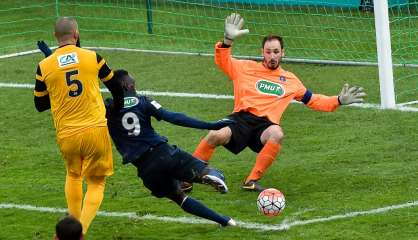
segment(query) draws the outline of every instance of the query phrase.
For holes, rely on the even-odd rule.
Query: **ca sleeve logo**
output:
[[[75,53],[64,54],[66,55],[61,55],[57,56],[58,64],[61,68],[66,66],[79,63],[77,53],[73,52]]]

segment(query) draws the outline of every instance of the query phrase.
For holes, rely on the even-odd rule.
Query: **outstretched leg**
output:
[[[194,157],[199,159],[208,163],[212,156],[217,146],[227,144],[230,140],[232,133],[230,127],[226,127],[216,131],[209,131],[208,135],[203,139],[201,141],[195,150],[193,154]],[[186,181],[181,183],[181,189],[186,192],[190,192],[193,186],[191,182]]]
[[[208,135],[203,139],[201,141],[193,154],[193,156],[197,158],[206,162],[208,162],[211,158],[217,146],[227,144],[230,140],[232,133],[230,128],[228,127],[224,127],[224,128],[214,131],[209,131]]]
[[[224,226],[234,226],[236,225],[235,221],[231,218],[227,216],[222,216],[217,213],[198,201],[188,196],[183,192],[180,189],[176,192],[167,197],[175,202],[185,211],[196,216],[204,218],[218,223]]]
[[[132,163],[138,168],[138,176],[142,179],[144,186],[150,190],[155,197],[160,198],[164,197],[170,199],[179,205],[185,211],[189,213],[218,223],[224,226],[233,225],[234,223],[232,219],[226,216],[222,216],[207,207],[201,203],[187,196],[180,188],[179,181],[197,181],[202,182],[202,174],[207,166],[203,161],[197,159],[188,153],[180,149],[175,146],[171,146],[167,144],[162,144],[140,160]],[[211,172],[207,170],[206,175]]]
[[[216,169],[208,167],[206,163],[199,159],[180,149],[176,153],[173,157],[173,160],[178,163],[171,173],[174,178],[180,181],[191,182],[206,184],[213,186],[218,192],[225,193],[229,190],[225,182],[225,178],[222,172]],[[184,192],[182,188],[180,189]]]
[[[202,160],[206,162],[208,162],[211,158],[216,148],[216,146],[208,143],[207,139],[205,138],[201,140],[199,144],[195,150],[193,154],[193,156]]]
[[[222,172],[216,169],[208,167],[205,167],[201,173],[198,179],[195,180],[195,182],[199,182],[205,184],[211,185],[212,186],[218,191],[221,193],[226,193],[228,192],[228,188],[225,182],[225,178]]]
[[[271,165],[280,151],[280,144],[274,141],[269,140],[264,146],[263,148],[257,156],[255,165],[254,166],[251,171],[246,180],[246,182],[253,180],[258,181],[256,180],[262,179],[261,178],[266,171]]]
[[[271,125],[263,131],[260,137],[260,141],[263,145],[262,150],[258,153],[255,164],[242,187],[243,189],[251,191],[256,191],[260,192],[265,189],[259,185],[258,180],[261,179],[264,174],[271,165],[280,151],[281,147],[281,142],[284,138],[284,134],[280,126],[276,125]]]

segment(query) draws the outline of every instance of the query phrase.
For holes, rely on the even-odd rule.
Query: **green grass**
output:
[[[240,185],[252,167],[256,156],[248,149],[236,156],[222,148],[218,148],[210,164],[221,169],[225,172],[230,192],[222,196],[206,186],[196,185],[192,196],[218,211],[242,221],[266,224],[279,224],[284,221],[306,220],[374,209],[418,200],[417,163],[418,151],[417,113],[343,107],[334,113],[315,112],[299,104],[291,104],[283,117],[281,124],[286,136],[281,153],[262,181],[263,185],[277,188],[284,192],[287,202],[286,210],[279,217],[267,218],[257,213],[255,200],[258,194],[240,191]],[[37,113],[33,105],[33,93],[31,89],[1,88],[0,119],[0,203],[10,203],[65,208],[66,204],[63,191],[65,175],[64,165],[57,147],[50,113]],[[415,239],[417,234],[418,210],[416,206],[382,213],[293,227],[286,231],[273,231],[263,232],[239,228],[222,229],[214,225],[195,225],[135,220],[113,217],[96,217],[88,234],[88,239],[279,239]],[[170,56],[102,51],[101,55],[107,59],[113,68],[126,68],[137,80],[137,89],[142,90],[223,94],[232,94],[232,84],[214,64],[212,58],[200,57]],[[136,176],[134,167],[122,165],[120,156],[114,150],[115,173],[107,182],[104,202],[100,209],[105,211],[136,212],[141,215],[148,213],[160,216],[190,216],[167,200],[152,197]],[[330,95],[337,94],[344,82],[365,86],[368,92],[367,102],[379,103],[378,83],[376,69],[369,67],[342,67],[318,65],[284,64],[284,68],[297,74],[311,90]],[[55,222],[64,215],[60,213],[43,213],[11,209],[0,209],[0,239],[51,239]],[[165,108],[207,120],[216,120],[230,113],[234,104],[230,100],[216,100],[192,98],[155,97]],[[33,83],[36,64],[43,57],[39,54],[22,57],[0,60],[0,68],[4,70],[0,82]],[[167,136],[171,142],[191,153],[207,131],[193,130],[155,121],[154,126],[161,134]]]
[[[255,200],[258,194],[240,191],[240,185],[252,167],[256,155],[248,149],[236,156],[219,147],[210,164],[225,171],[230,191],[227,195],[219,195],[206,186],[196,185],[192,196],[218,211],[242,221],[266,224],[279,224],[285,221],[308,220],[359,211],[364,211],[418,200],[418,148],[417,112],[386,111],[343,107],[334,113],[315,112],[299,104],[291,104],[280,123],[286,134],[281,153],[262,181],[263,185],[277,188],[284,192],[287,202],[286,210],[279,217],[267,218],[257,213]],[[307,9],[275,9],[275,14],[263,15],[239,5],[227,5],[223,8],[203,7],[192,5],[179,5],[177,1],[154,1],[154,35],[147,34],[145,5],[143,1],[102,1],[100,7],[93,1],[60,1],[60,15],[76,15],[80,25],[83,46],[105,46],[184,51],[213,52],[213,45],[222,35],[224,17],[235,8],[245,16],[252,34],[239,40],[234,46],[234,54],[258,55],[260,37],[269,32],[279,32],[285,37],[287,57],[309,56],[314,58],[359,59],[375,59],[374,34],[368,30],[371,26],[371,14],[358,12],[351,9],[330,12],[326,9],[320,10],[311,19],[304,18]],[[33,107],[33,89],[0,88],[0,202],[62,208],[66,207],[63,189],[65,174],[64,165],[55,141],[55,134],[50,113],[38,113]],[[96,217],[89,232],[88,239],[344,239],[416,239],[418,222],[418,206],[381,213],[293,227],[286,231],[263,232],[239,228],[222,229],[214,225],[193,225],[112,217]],[[126,68],[137,80],[137,89],[145,90],[233,95],[232,84],[215,65],[212,57],[198,57],[99,51],[113,69]],[[0,1],[0,54],[34,49],[36,40],[43,39],[53,45],[52,27],[55,17],[55,1],[39,0],[30,4],[21,0]],[[114,151],[115,173],[107,182],[105,197],[101,210],[108,211],[148,213],[160,216],[189,216],[169,201],[152,197],[136,176],[134,166],[122,166],[120,156]],[[284,64],[284,68],[295,73],[312,92],[336,96],[345,82],[365,87],[368,94],[367,103],[380,103],[378,72],[376,67],[355,67],[299,64]],[[0,209],[0,239],[52,239],[55,223],[64,215],[60,213],[43,213],[12,209]],[[233,107],[232,100],[162,97],[154,96],[164,107],[206,120],[216,120],[230,113]],[[42,58],[41,54],[0,60],[1,77],[0,83],[34,83],[36,65]],[[414,19],[396,21],[394,50],[397,60],[407,59],[416,61]],[[155,121],[153,126],[173,143],[192,153],[207,131],[193,130]],[[417,99],[417,68],[394,68],[397,103]],[[265,13],[269,6],[259,6],[256,11]],[[405,12],[390,12],[401,20]],[[341,29],[355,25],[349,32]],[[191,28],[191,23],[196,24],[199,29]],[[353,47],[361,50],[352,52]],[[312,26],[295,28],[304,25]]]

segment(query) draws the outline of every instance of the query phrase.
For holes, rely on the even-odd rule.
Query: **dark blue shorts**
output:
[[[190,154],[173,145],[164,143],[151,148],[138,159],[132,163],[137,167],[138,175],[142,180],[144,185],[151,191],[153,195],[159,198],[166,197],[170,195],[175,194],[180,190],[180,181],[193,182],[196,176],[200,174],[206,166],[206,163],[194,157]]]

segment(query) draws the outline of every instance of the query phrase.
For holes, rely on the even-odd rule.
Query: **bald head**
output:
[[[57,20],[55,26],[55,37],[56,37],[58,41],[60,46],[62,45],[69,44],[75,44],[79,38],[79,34],[78,25],[75,19],[70,17],[62,17],[58,19]]]

